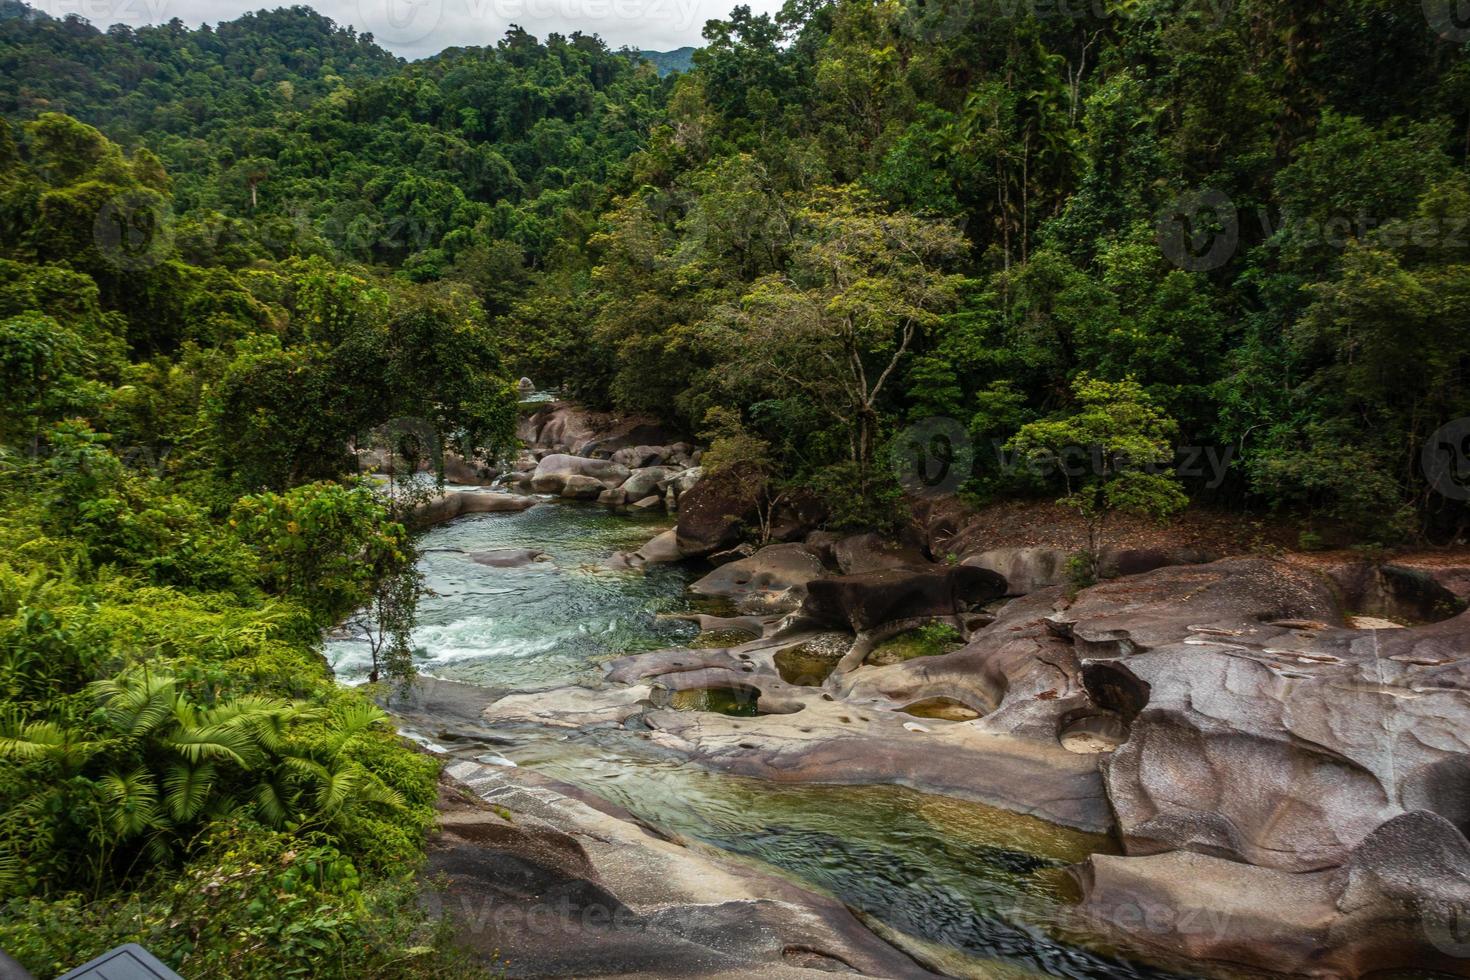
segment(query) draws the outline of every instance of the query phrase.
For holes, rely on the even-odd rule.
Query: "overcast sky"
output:
[[[372,32],[381,45],[407,58],[425,57],[450,46],[494,43],[512,22],[542,38],[553,31],[568,34],[575,30],[601,35],[613,48],[625,45],[648,50],[666,50],[701,43],[700,29],[707,19],[724,17],[739,0],[311,0],[308,4],[336,22]],[[291,5],[289,0],[31,0],[32,5],[57,17],[78,13],[100,28],[119,22],[135,27],[166,22],[176,17],[193,26],[233,19],[248,10]],[[756,11],[779,9],[780,0],[743,0]]]

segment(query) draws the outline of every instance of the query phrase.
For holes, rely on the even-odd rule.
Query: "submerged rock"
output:
[[[466,491],[448,491],[414,508],[410,515],[410,522],[419,527],[427,527],[447,522],[461,516],[479,513],[517,512],[528,509],[538,502],[532,498],[501,493],[490,493]]]
[[[439,831],[430,839],[425,873],[445,883],[442,891],[425,889],[430,915],[445,918],[458,944],[483,966],[500,972],[508,965],[519,976],[583,978],[598,977],[696,976],[817,980],[835,973],[870,977],[927,978],[935,976],[864,928],[842,904],[723,857],[710,849],[685,846],[653,834],[625,812],[560,783],[520,769],[463,761],[450,763],[439,803]]]
[[[546,554],[540,550],[528,549],[497,549],[488,551],[470,552],[466,556],[475,563],[490,567],[519,567],[547,560]]]

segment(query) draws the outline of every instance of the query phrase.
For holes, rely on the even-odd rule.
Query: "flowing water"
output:
[[[670,524],[663,514],[654,519],[615,515],[599,505],[551,502],[520,513],[471,515],[427,532],[420,543],[425,552],[421,565],[428,594],[419,604],[419,625],[414,635],[418,669],[423,674],[500,689],[545,690],[600,676],[595,664],[618,654],[687,643],[698,632],[690,622],[659,618],[658,613],[687,609],[684,592],[690,578],[683,569],[665,565],[638,572],[608,568],[608,558],[618,551],[635,549]],[[333,638],[327,645],[328,657],[341,680],[351,683],[365,679],[370,662],[366,643]],[[527,549],[544,552],[544,558],[512,567],[488,566],[473,560],[488,553]]]
[[[571,734],[524,729],[506,733],[509,745],[454,745],[452,751],[471,756],[488,753],[584,788],[623,807],[665,832],[717,846],[841,899],[880,928],[919,940],[948,971],[970,976],[1124,978],[1158,975],[1060,938],[1072,934],[1064,866],[1109,845],[1106,840],[990,808],[888,787],[790,787],[713,772],[661,754],[636,730],[602,729]],[[550,502],[521,513],[474,515],[426,533],[422,568],[429,590],[415,635],[421,673],[504,691],[531,691],[600,680],[599,662],[624,653],[688,643],[696,632],[690,623],[658,615],[688,610],[689,571],[664,565],[646,571],[614,570],[606,562],[616,551],[634,549],[667,525],[667,520],[612,515],[597,505]],[[367,669],[366,648],[348,639],[328,642],[328,655],[344,682],[361,680]],[[545,558],[508,567],[478,563],[474,557],[521,562],[510,549],[540,550]]]

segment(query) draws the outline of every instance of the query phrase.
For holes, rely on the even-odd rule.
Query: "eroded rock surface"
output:
[[[758,612],[791,611],[797,608],[806,594],[809,583],[828,574],[817,551],[803,544],[781,544],[765,547],[747,557],[724,563],[692,585],[691,591],[700,595],[730,599],[740,608]]]
[[[842,540],[813,536],[808,544],[770,547],[716,568],[696,590],[750,604],[740,622],[762,638],[721,648],[668,650],[619,658],[606,665],[607,686],[503,698],[485,708],[485,720],[563,726],[640,724],[656,748],[730,772],[787,782],[893,783],[996,805],[1078,829],[1116,832],[1126,854],[1095,858],[1076,872],[1085,896],[1078,912],[1125,944],[1166,958],[1287,972],[1356,976],[1380,969],[1425,965],[1470,976],[1470,944],[1457,939],[1470,907],[1470,613],[1402,630],[1355,629],[1345,612],[1343,583],[1304,564],[1255,557],[1168,566],[1104,582],[1070,598],[1061,586],[1030,588],[980,627],[972,609],[1015,589],[993,570],[966,564],[925,563],[916,551],[848,544],[846,567],[885,553],[892,565],[841,575]],[[967,641],[961,650],[882,666],[864,663],[862,639],[889,626],[952,622]],[[854,645],[832,670],[782,676],[782,658],[836,629]],[[704,691],[732,693],[749,711],[678,710],[676,694]],[[657,555],[684,556],[683,535],[674,530],[650,546]],[[783,595],[795,611],[780,618],[767,599]],[[736,621],[708,617],[711,630]]]
[[[440,829],[429,845],[426,872],[447,884],[426,896],[430,913],[449,918],[457,938],[485,966],[511,977],[615,977],[686,976],[801,980],[840,974],[890,978],[925,978],[935,976],[867,930],[839,903],[735,864],[712,850],[657,837],[615,808],[531,772],[464,761],[451,763],[446,772],[453,780],[440,795]]]
[[[590,411],[572,403],[559,401],[546,403],[521,418],[516,435],[529,446],[577,456],[607,458],[620,449],[653,446],[665,446],[678,441],[678,434],[654,417],[635,414],[621,415]]]

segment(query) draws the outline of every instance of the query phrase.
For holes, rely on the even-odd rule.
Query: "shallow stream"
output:
[[[603,729],[579,733],[532,730],[506,732],[510,745],[455,745],[455,753],[494,756],[572,783],[623,807],[666,833],[720,847],[841,899],[880,929],[912,938],[945,972],[978,977],[1128,978],[1159,975],[1088,948],[1085,936],[1066,941],[1070,923],[1065,865],[1109,846],[1106,840],[990,808],[890,787],[791,787],[718,773],[656,754],[636,730]],[[688,643],[697,633],[692,624],[658,615],[692,609],[685,590],[693,575],[683,568],[662,566],[645,571],[613,570],[606,564],[615,551],[635,549],[668,522],[614,515],[596,505],[549,502],[521,513],[472,515],[426,533],[422,569],[431,594],[423,602],[416,636],[420,673],[506,692],[543,690],[575,683],[600,683],[599,663],[621,654]],[[341,679],[352,683],[366,675],[366,650],[358,643],[333,639],[326,649]],[[541,560],[491,565],[473,559],[506,560],[509,551],[528,549],[545,553]]]

